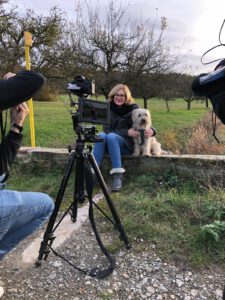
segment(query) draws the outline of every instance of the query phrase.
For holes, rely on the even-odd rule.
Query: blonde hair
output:
[[[108,98],[110,102],[114,100],[114,97],[117,92],[121,89],[123,89],[125,94],[125,104],[130,104],[134,102],[134,99],[132,97],[131,92],[127,85],[119,84],[118,84],[112,88],[108,95]]]

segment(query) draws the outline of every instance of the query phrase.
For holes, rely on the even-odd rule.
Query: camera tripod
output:
[[[76,116],[73,116],[74,125],[78,138],[74,149],[70,149],[70,155],[60,187],[56,198],[54,210],[50,218],[40,246],[39,253],[37,260],[35,263],[37,267],[41,265],[42,259],[46,260],[50,251],[59,256],[60,256],[52,247],[52,244],[55,238],[54,232],[70,210],[71,220],[76,223],[78,203],[83,203],[87,197],[88,198],[89,204],[89,217],[97,242],[103,253],[111,263],[107,269],[101,270],[99,268],[95,268],[89,271],[80,269],[61,256],[63,259],[80,271],[92,276],[100,278],[103,278],[109,275],[115,267],[115,259],[112,257],[104,246],[97,231],[93,211],[93,206],[97,207],[114,225],[120,234],[120,238],[125,244],[128,250],[130,246],[128,239],[117,212],[111,199],[106,185],[104,181],[103,177],[92,153],[92,147],[85,145],[87,136],[83,138],[84,129],[77,125]],[[55,224],[63,197],[74,165],[75,167],[74,200],[63,214],[59,221]],[[92,199],[93,188],[94,184],[93,179],[93,170],[104,196],[114,221],[111,220]],[[95,131],[93,128],[88,131],[88,136],[93,142],[93,135]],[[83,192],[86,186],[87,195]],[[99,142],[99,140],[95,140],[95,142]]]

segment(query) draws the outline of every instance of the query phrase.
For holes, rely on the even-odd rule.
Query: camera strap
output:
[[[9,167],[8,158],[5,141],[6,126],[7,122],[7,110],[6,113],[6,117],[5,124],[3,124],[3,114],[4,113],[0,112],[0,120],[1,138],[0,152],[1,166],[1,170],[0,170],[2,174],[1,174],[2,176],[4,172],[6,174],[4,178],[5,179],[1,181],[3,182],[7,180],[9,173]]]
[[[213,110],[212,115],[212,127],[213,131],[212,134],[214,138],[217,142],[219,145],[220,142],[218,138],[216,136],[216,119],[217,117],[215,112]]]
[[[91,170],[88,171],[90,172],[85,172],[86,185],[87,195],[89,202],[89,217],[91,225],[95,235],[96,240],[98,244],[104,255],[105,255],[109,262],[109,264],[108,268],[104,269],[100,269],[99,267],[93,268],[93,269],[89,271],[89,275],[94,277],[101,278],[105,278],[111,274],[116,265],[115,260],[110,254],[104,245],[97,230],[97,229],[94,217],[94,212],[93,207],[94,205],[100,209],[93,201],[92,199],[93,185],[93,176],[91,172]],[[104,214],[111,222],[113,221],[107,216]],[[103,213],[102,209],[101,212]]]
[[[106,248],[103,244],[99,234],[98,233],[94,217],[94,205],[104,214],[106,218],[112,222],[115,225],[111,219],[102,211],[92,199],[93,185],[93,177],[90,168],[86,168],[86,170],[84,173],[86,183],[87,197],[89,201],[89,217],[91,225],[95,235],[96,240],[98,244],[104,255],[105,255],[109,262],[109,266],[108,267],[104,269],[100,269],[100,267],[96,267],[90,270],[82,269],[74,264],[65,257],[54,250],[50,243],[48,246],[54,254],[62,259],[68,263],[68,264],[84,274],[101,279],[108,277],[113,271],[114,270],[116,266],[115,259],[111,256]]]

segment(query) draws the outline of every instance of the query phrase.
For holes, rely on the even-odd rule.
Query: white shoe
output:
[[[0,286],[0,298],[3,296],[4,292],[4,290],[2,286]]]

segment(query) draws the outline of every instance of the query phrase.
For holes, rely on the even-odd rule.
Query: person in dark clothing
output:
[[[94,156],[98,165],[100,166],[102,162],[105,153],[109,154],[112,164],[112,168],[109,173],[112,175],[112,184],[111,191],[118,191],[122,188],[123,174],[125,170],[122,166],[121,155],[129,155],[133,153],[134,147],[133,138],[138,136],[140,133],[132,128],[132,111],[138,108],[138,104],[135,104],[130,91],[127,85],[119,84],[113,87],[109,94],[110,112],[110,126],[103,126],[103,131],[98,136],[105,141],[95,143],[93,151]],[[146,130],[145,135],[148,136],[152,136],[155,134],[155,130],[152,128],[148,129],[150,130]]]
[[[54,208],[54,202],[47,194],[36,192],[20,192],[6,189],[5,187],[7,178],[9,173],[9,169],[16,157],[22,141],[22,132],[24,122],[29,112],[27,105],[23,100],[27,100],[44,84],[45,80],[42,75],[31,71],[22,71],[17,74],[9,73],[5,75],[4,80],[0,80],[0,120],[2,140],[0,146],[0,260],[23,239],[29,235],[41,225],[43,221],[47,220]],[[2,111],[10,107],[10,116],[11,126],[7,135],[5,135],[6,126],[4,126]]]

